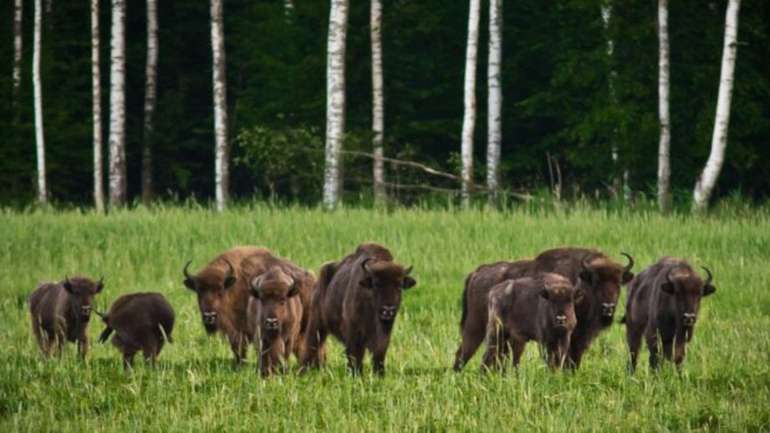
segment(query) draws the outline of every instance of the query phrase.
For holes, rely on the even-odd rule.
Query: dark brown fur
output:
[[[372,354],[374,372],[384,375],[385,367],[384,363],[392,330],[401,301],[402,290],[413,287],[417,282],[408,275],[410,270],[394,262],[389,250],[377,244],[361,244],[356,251],[338,262],[328,263],[321,268],[319,279],[312,296],[308,327],[305,333],[305,351],[302,362],[305,367],[321,365],[324,344],[328,335],[332,334],[344,344],[349,367],[355,375],[361,371],[363,359],[366,349]]]
[[[661,351],[666,359],[671,360],[679,367],[683,361],[686,353],[686,346],[693,336],[695,323],[699,309],[701,298],[710,295],[716,291],[710,280],[704,281],[684,259],[664,257],[635,277],[630,284],[625,316],[622,320],[626,326],[627,341],[630,353],[629,371],[633,372],[636,368],[641,341],[644,336],[650,354],[649,363],[652,369],[658,368]]]
[[[572,335],[567,365],[575,368],[579,367],[583,354],[595,337],[603,330],[611,325],[621,285],[630,281],[633,276],[629,269],[615,262],[597,250],[580,248],[558,248],[545,251],[532,260],[523,260],[515,262],[501,262],[481,266],[466,278],[466,287],[463,293],[463,318],[461,322],[462,342],[456,354],[454,369],[459,371],[474,354],[484,337],[487,323],[486,310],[487,295],[492,286],[507,279],[527,276],[536,277],[542,273],[551,272],[565,276],[579,289],[585,294],[582,299],[576,306],[577,326]]]
[[[84,360],[87,353],[89,344],[87,332],[94,296],[103,290],[103,280],[96,282],[86,277],[72,277],[57,283],[44,283],[38,286],[29,298],[32,327],[33,332],[44,356],[48,357],[55,345],[57,355],[61,353],[65,341],[77,342],[79,355]]]
[[[112,343],[123,354],[124,366],[128,369],[133,363],[133,359],[136,353],[141,350],[145,359],[154,364],[164,345],[165,341],[173,342],[172,335],[175,318],[174,310],[162,294],[156,293],[135,293],[119,297],[112,305],[109,310],[102,318],[106,326],[99,338],[100,343],[105,343],[113,332]]]
[[[486,335],[487,349],[482,362],[485,369],[503,369],[505,365],[505,358],[512,357],[513,365],[518,366],[521,356],[528,341],[535,340],[541,345],[546,363],[552,369],[561,368],[567,356],[571,335],[576,326],[575,304],[582,296],[582,291],[576,290],[568,279],[558,274],[544,273],[535,278],[527,277],[503,281],[490,289],[488,300],[488,312],[489,318]]]

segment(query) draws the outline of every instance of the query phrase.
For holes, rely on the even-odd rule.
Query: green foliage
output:
[[[194,205],[121,211],[105,216],[83,211],[23,212],[0,211],[0,236],[7,244],[0,252],[0,311],[4,324],[0,332],[0,431],[103,432],[278,431],[451,432],[520,431],[524,432],[693,431],[760,432],[770,429],[770,297],[767,264],[770,260],[770,211],[718,206],[715,217],[659,216],[653,208],[632,213],[617,209],[592,209],[585,207],[521,210],[515,212],[345,209],[330,213],[313,208],[246,205],[221,213]],[[625,373],[626,351],[623,326],[616,324],[598,338],[585,357],[583,367],[573,374],[548,372],[533,343],[527,347],[520,370],[502,376],[479,373],[479,353],[461,374],[449,370],[459,341],[460,296],[464,277],[480,263],[531,256],[544,249],[565,244],[596,246],[616,257],[625,250],[637,257],[637,272],[664,254],[689,257],[695,265],[707,265],[714,271],[717,293],[703,301],[700,318],[681,375],[667,364],[657,376],[646,369],[646,352],[639,371],[632,378]],[[264,380],[257,373],[253,350],[244,368],[233,368],[227,342],[204,335],[195,295],[182,285],[182,265],[191,259],[196,270],[222,250],[238,244],[261,244],[315,272],[324,262],[342,257],[365,239],[387,244],[399,261],[413,266],[418,285],[405,294],[387,358],[387,376],[373,378],[368,358],[362,378],[349,377],[342,347],[330,338],[327,369],[298,376],[293,358],[287,375]],[[105,277],[105,290],[96,300],[101,311],[122,294],[139,291],[163,292],[178,313],[173,344],[165,347],[155,370],[139,360],[133,373],[123,373],[119,353],[109,345],[93,344],[87,363],[79,362],[71,345],[60,360],[42,360],[31,333],[26,298],[37,283],[79,273]],[[94,317],[88,332],[93,341],[103,325]]]

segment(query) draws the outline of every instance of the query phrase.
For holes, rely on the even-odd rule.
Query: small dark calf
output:
[[[266,272],[250,278],[250,293],[260,301],[257,310],[257,337],[255,341],[257,351],[260,355],[260,370],[263,376],[269,376],[279,368],[284,366],[292,352],[299,359],[301,342],[300,328],[303,311],[302,302],[299,296],[300,292],[300,283],[296,282],[293,277],[285,272],[279,266],[273,266]]]
[[[527,342],[533,340],[537,341],[542,347],[545,361],[550,368],[555,369],[562,367],[568,354],[571,335],[577,324],[575,312],[575,303],[580,301],[584,291],[575,288],[568,278],[552,273],[544,273],[535,278],[527,277],[505,281],[494,286],[489,293],[488,305],[489,317],[486,336],[487,348],[482,364],[485,369],[505,369],[504,359],[512,355],[513,365],[517,367]]]
[[[85,277],[66,278],[62,281],[57,283],[43,283],[29,296],[32,330],[43,353],[47,358],[55,346],[56,352],[60,356],[65,341],[77,342],[79,356],[84,360],[88,350],[87,328],[89,323],[94,296],[103,290],[103,278],[97,282]]]
[[[172,334],[175,318],[174,310],[165,298],[160,293],[136,293],[119,297],[112,305],[107,313],[101,316],[106,326],[99,338],[100,343],[105,343],[113,332],[112,343],[123,354],[124,368],[132,367],[134,355],[141,350],[145,359],[154,364],[164,345],[165,340],[172,344]]]
[[[707,268],[703,268],[708,276],[705,282],[684,259],[664,257],[635,277],[630,285],[625,317],[620,321],[626,324],[627,341],[630,353],[629,372],[633,373],[636,367],[642,338],[644,337],[650,354],[649,363],[651,368],[658,369],[661,351],[665,358],[672,361],[679,367],[684,360],[687,344],[692,338],[699,311],[701,298],[715,293],[716,289],[712,282],[712,274]]]

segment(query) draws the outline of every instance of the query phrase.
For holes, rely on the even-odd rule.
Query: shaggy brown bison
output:
[[[416,283],[415,279],[409,276],[411,269],[395,263],[389,250],[377,244],[361,244],[356,251],[338,262],[328,263],[323,266],[311,302],[308,327],[305,333],[305,351],[302,362],[304,366],[319,366],[323,361],[320,355],[327,337],[331,333],[344,344],[349,367],[354,374],[360,373],[366,349],[372,354],[374,372],[378,374],[385,374],[385,358],[394,324],[401,301],[402,291],[413,287]]]
[[[303,306],[299,295],[302,281],[297,281],[278,266],[273,266],[269,270],[254,277],[250,282],[251,294],[259,300],[260,306],[256,320],[258,328],[255,342],[260,358],[260,369],[263,376],[267,376],[273,373],[279,366],[284,366],[292,352],[299,359],[301,343],[301,323],[303,312]]]
[[[487,348],[482,364],[487,369],[497,368],[501,369],[505,367],[504,359],[512,355],[513,366],[518,366],[521,356],[528,341],[535,340],[541,345],[545,360],[552,369],[561,368],[567,355],[571,335],[577,323],[575,312],[575,303],[580,301],[583,295],[580,289],[576,290],[568,279],[558,274],[544,273],[535,278],[527,277],[505,281],[494,286],[489,293],[489,317],[486,336]]]
[[[629,371],[633,372],[636,368],[642,337],[644,337],[650,354],[649,363],[651,368],[656,369],[659,365],[659,358],[661,351],[666,359],[674,361],[678,368],[684,359],[687,344],[692,338],[702,297],[712,295],[717,290],[712,283],[712,274],[707,268],[703,268],[707,275],[705,282],[684,259],[664,257],[635,277],[630,284],[625,317],[620,321],[625,323],[628,347],[630,352]]]
[[[132,367],[134,355],[141,350],[145,359],[154,364],[164,345],[165,341],[172,342],[172,334],[175,318],[174,310],[162,294],[156,293],[135,293],[119,297],[112,305],[107,313],[103,315],[98,312],[106,326],[99,338],[100,343],[105,343],[113,332],[112,343],[123,354],[124,368]]]
[[[577,326],[572,335],[566,365],[573,368],[579,367],[583,354],[595,337],[603,330],[611,325],[621,286],[632,279],[633,257],[622,252],[630,262],[624,267],[597,250],[580,248],[559,248],[544,251],[532,260],[524,260],[513,262],[501,262],[481,266],[467,277],[462,299],[463,310],[461,322],[462,342],[457,351],[454,366],[454,370],[460,370],[474,354],[484,338],[486,327],[486,308],[487,296],[492,286],[507,279],[525,277],[537,277],[539,273],[551,272],[565,276],[584,294],[580,302],[576,304]]]
[[[54,283],[41,283],[29,297],[32,329],[38,343],[44,355],[49,356],[54,345],[57,354],[61,354],[65,341],[77,342],[79,356],[84,359],[88,350],[87,327],[89,323],[94,297],[104,289],[103,278],[96,282],[86,277],[65,278],[62,282]]]

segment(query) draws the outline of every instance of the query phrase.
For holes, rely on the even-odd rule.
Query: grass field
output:
[[[0,212],[0,314],[0,432],[45,431],[65,432],[309,431],[346,432],[520,431],[525,432],[629,431],[648,432],[683,431],[770,432],[770,212],[724,214],[718,218],[660,217],[653,213],[628,214],[593,210],[500,213],[405,210],[390,211],[342,210],[332,214],[300,208],[279,209],[255,205],[219,215],[199,208],[173,208],[119,212],[108,217],[75,212],[45,213]],[[482,262],[531,256],[544,249],[567,244],[598,247],[615,256],[625,250],[637,257],[637,272],[663,254],[683,256],[713,269],[718,293],[704,300],[700,319],[681,375],[668,366],[655,376],[646,369],[646,352],[634,377],[625,374],[626,350],[622,325],[615,325],[593,344],[578,372],[550,374],[537,357],[536,345],[529,345],[519,371],[502,376],[480,374],[479,353],[460,375],[449,371],[459,339],[459,300],[464,276]],[[364,376],[354,379],[347,374],[340,344],[331,344],[328,368],[302,376],[293,373],[265,380],[257,374],[253,350],[245,367],[233,368],[229,348],[222,339],[205,337],[194,295],[183,287],[181,269],[188,258],[196,269],[225,249],[238,244],[263,245],[315,272],[323,262],[345,255],[363,241],[379,241],[390,248],[398,261],[413,265],[418,286],[405,294],[387,361],[387,376],[372,377],[368,358]],[[105,275],[106,288],[96,301],[103,310],[121,293],[150,290],[164,293],[178,312],[174,344],[165,348],[157,368],[146,367],[140,360],[132,373],[123,372],[117,351],[109,345],[94,344],[86,364],[78,361],[72,344],[60,360],[43,361],[31,335],[26,297],[38,282],[75,274]],[[103,327],[94,319],[88,332],[94,340]]]

